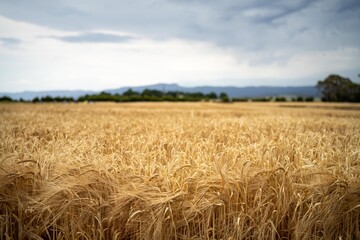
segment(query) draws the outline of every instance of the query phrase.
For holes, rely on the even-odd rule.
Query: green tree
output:
[[[128,89],[125,93],[124,91],[123,96],[131,97],[134,96],[139,96],[140,94],[138,92],[134,91],[130,88],[131,89]]]
[[[219,96],[222,102],[230,102],[230,100],[228,96],[225,92],[221,92]]]
[[[44,97],[41,97],[41,102],[51,102],[55,101],[55,99],[48,95]]]
[[[360,85],[353,83],[350,79],[342,77],[343,76],[333,74],[328,76],[327,78],[322,81],[318,81],[317,87],[321,92],[323,101],[338,102],[342,102],[346,101],[351,102],[360,102]]]
[[[217,97],[218,97],[216,93],[212,92],[206,95],[206,97],[210,99],[217,99]]]
[[[141,96],[144,97],[150,97],[161,98],[163,96],[163,92],[156,90],[145,89],[142,93]]]
[[[284,97],[279,96],[275,98],[275,101],[278,102],[286,102],[286,98]]]
[[[306,97],[305,100],[307,102],[313,102],[314,101],[314,97],[310,96],[311,97]]]
[[[0,102],[12,102],[13,101],[11,97],[7,96],[3,96],[1,97],[0,98]]]
[[[304,97],[300,96],[298,96],[296,100],[296,101],[301,102],[305,101],[304,100]]]

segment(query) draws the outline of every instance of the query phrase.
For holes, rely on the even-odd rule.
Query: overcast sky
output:
[[[186,86],[210,85],[215,86],[257,86],[261,85],[292,86],[315,85],[318,80],[323,79],[331,73],[338,73],[359,83],[360,63],[360,0],[321,0],[317,1],[301,0],[254,0],[122,0],[64,0],[60,1],[38,0],[0,0],[0,92],[12,92],[30,90],[95,90],[160,83],[176,83]]]

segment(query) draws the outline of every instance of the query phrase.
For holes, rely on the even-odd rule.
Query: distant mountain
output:
[[[130,88],[134,91],[141,92],[145,89],[158,90],[166,92],[169,91],[179,91],[192,93],[195,92],[201,92],[206,94],[212,92],[219,94],[223,92],[227,93],[231,98],[238,97],[247,97],[252,98],[256,97],[277,96],[303,96],[307,97],[311,96],[315,97],[319,97],[319,93],[316,87],[314,86],[288,87],[274,87],[270,86],[250,87],[234,87],[230,86],[226,87],[208,86],[190,87],[183,87],[177,84],[156,84],[154,85],[143,86],[137,87],[124,87],[116,89],[105,90],[105,91],[113,94],[117,93],[122,94]]]
[[[141,92],[146,89],[157,90],[166,92],[169,91],[178,91],[191,93],[196,92],[201,92],[205,94],[212,92],[219,94],[223,92],[227,93],[231,98],[238,97],[247,97],[251,98],[273,96],[302,96],[309,97],[307,96],[319,97],[319,93],[315,86],[287,87],[274,87],[270,86],[250,87],[234,87],[230,86],[226,87],[206,86],[192,87],[184,87],[177,84],[156,84],[154,85],[132,87],[123,87],[116,89],[109,89],[104,91],[113,94],[122,94],[130,88],[134,91]],[[25,100],[31,100],[36,97],[42,97],[46,96],[57,97],[72,97],[76,99],[80,96],[88,94],[96,94],[102,91],[24,91],[26,92],[12,93],[0,93],[0,96],[7,96],[18,100],[21,98]]]

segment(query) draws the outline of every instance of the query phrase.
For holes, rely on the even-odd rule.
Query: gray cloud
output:
[[[19,39],[11,37],[3,37],[1,38],[0,39],[0,43],[3,47],[10,48],[17,47],[22,41]]]
[[[301,1],[290,1],[286,2],[278,1],[270,1],[266,4],[257,4],[250,7],[237,9],[238,11],[244,14],[247,19],[255,23],[260,23],[269,24],[274,23],[275,20],[283,18],[296,13],[311,6],[315,1],[311,0],[305,0]],[[260,14],[253,14],[253,16],[246,16],[246,13],[251,13],[251,11],[256,12],[256,11]]]
[[[51,38],[57,39],[65,42],[74,43],[118,43],[127,42],[136,39],[135,37],[129,36],[118,35],[101,33],[83,33],[83,34],[68,36],[61,36],[63,37],[55,36],[51,36]]]
[[[56,29],[87,32],[99,29],[107,29],[117,31],[129,32],[155,39],[179,38],[204,41],[215,44],[224,48],[231,48],[234,52],[253,51],[264,51],[268,56],[277,51],[287,52],[289,58],[297,52],[329,50],[340,48],[359,48],[360,31],[358,27],[360,23],[360,4],[358,0],[296,0],[292,1],[282,0],[267,1],[267,0],[244,1],[230,0],[219,1],[215,0],[162,0],[144,1],[140,0],[122,1],[105,0],[100,2],[93,0],[67,1],[19,0],[15,2],[9,1],[0,1],[0,14],[12,19],[26,21]],[[62,37],[57,39],[64,41],[73,42],[111,42],[129,40],[110,36],[87,36]],[[270,56],[268,62],[272,61]]]
[[[360,8],[360,2],[357,0],[349,0],[341,2],[337,8],[337,12],[341,13],[346,12],[351,12],[358,11]]]

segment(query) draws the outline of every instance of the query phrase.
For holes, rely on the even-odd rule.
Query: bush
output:
[[[2,96],[4,97],[0,97],[0,102],[12,102],[13,101],[12,98],[11,98],[7,96]]]
[[[314,101],[314,97],[306,97],[305,100],[307,102],[313,102]]]
[[[304,101],[304,97],[300,96],[298,96],[296,100],[298,102],[303,102]]]
[[[286,98],[284,97],[276,97],[275,100],[277,102],[286,102]]]
[[[41,101],[40,100],[38,97],[35,97],[32,101],[33,103],[37,103]]]

